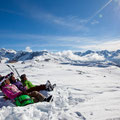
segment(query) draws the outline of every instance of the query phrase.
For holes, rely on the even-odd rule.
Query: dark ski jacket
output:
[[[12,81],[12,84],[16,85],[18,89],[22,91],[26,91],[26,89],[23,85],[22,82],[15,80],[17,81]]]

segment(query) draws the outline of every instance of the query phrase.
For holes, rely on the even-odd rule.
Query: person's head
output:
[[[12,82],[16,81],[16,77],[15,79],[14,75],[15,74],[11,75],[10,80]]]
[[[27,74],[22,74],[20,77],[22,81],[23,81],[27,80],[26,75]]]
[[[8,76],[4,76],[0,78],[0,88],[1,90],[3,86],[4,87],[7,83],[9,85],[10,84],[10,80],[9,80]]]
[[[16,81],[16,77],[15,79],[14,74],[12,71],[11,73],[6,76],[8,76],[11,83],[15,81]]]
[[[6,78],[5,83],[6,84],[8,84],[9,86],[10,82],[9,78]]]

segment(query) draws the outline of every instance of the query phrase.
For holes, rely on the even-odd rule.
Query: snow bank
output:
[[[41,102],[29,105],[22,107],[17,107],[9,101],[4,101],[3,96],[3,95],[0,91],[0,120],[119,120],[120,118],[120,96],[120,88],[119,81],[120,69],[117,67],[113,66],[105,68],[91,67],[84,66],[80,66],[62,65],[57,63],[49,62],[33,62],[27,61],[23,64],[19,63],[14,63],[14,64],[21,75],[23,73],[27,74],[27,77],[32,83],[37,85],[46,83],[47,79],[51,81],[51,83],[56,83],[57,85],[54,91],[48,93],[54,96],[54,101],[49,103],[43,102]],[[9,73],[10,71],[6,66],[5,64],[0,64],[0,74],[5,75]]]

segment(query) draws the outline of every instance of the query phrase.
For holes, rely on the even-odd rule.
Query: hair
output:
[[[9,78],[10,82],[13,82],[12,77],[12,76]]]
[[[14,75],[14,73],[12,71],[11,73],[6,76],[10,76],[9,77],[10,82],[13,82],[12,78]]]
[[[19,77],[22,79],[26,77],[26,74],[23,74]]]

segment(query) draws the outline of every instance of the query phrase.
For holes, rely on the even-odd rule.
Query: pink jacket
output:
[[[11,84],[10,85],[6,84],[2,89],[2,91],[8,98],[13,99],[15,98],[22,93],[15,85]]]

